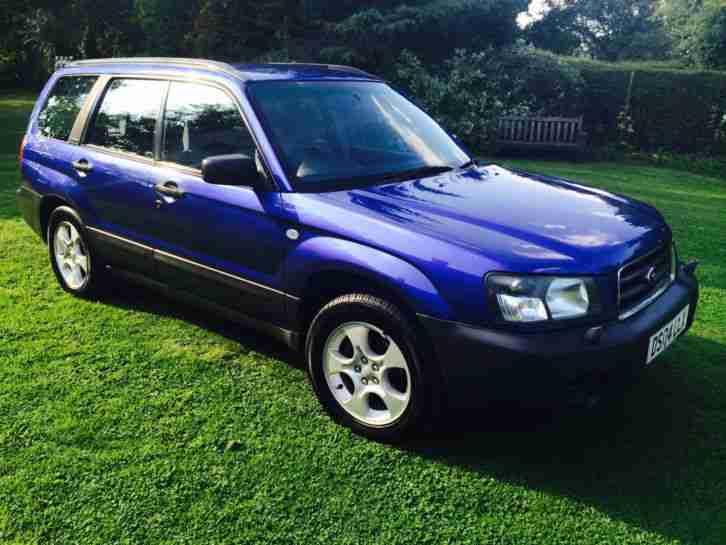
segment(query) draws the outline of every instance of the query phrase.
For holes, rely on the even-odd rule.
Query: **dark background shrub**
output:
[[[679,70],[657,64],[637,63],[611,64],[570,58],[567,62],[580,70],[585,83],[584,106],[585,123],[590,135],[592,145],[597,147],[611,144],[619,140],[618,115],[627,109],[632,119],[634,131],[632,145],[638,149],[649,151],[665,149],[682,153],[717,153],[726,151],[726,143],[719,129],[726,111],[726,72],[685,70]],[[628,95],[632,77],[631,95],[628,105]]]

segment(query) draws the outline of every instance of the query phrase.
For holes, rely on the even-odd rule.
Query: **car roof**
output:
[[[243,81],[272,80],[289,80],[293,81],[334,79],[373,80],[381,79],[355,67],[325,64],[295,63],[274,63],[254,64],[242,63],[236,64],[204,59],[150,57],[148,58],[117,58],[80,60],[68,63],[65,68],[70,69],[96,70],[100,72],[146,73],[150,71],[176,69],[187,71],[196,70],[230,76]]]

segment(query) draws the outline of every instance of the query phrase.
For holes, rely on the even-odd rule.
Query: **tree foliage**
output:
[[[39,70],[47,72],[55,55],[86,57],[129,55],[192,56],[241,61],[294,59],[301,61],[339,60],[352,61],[372,70],[385,72],[403,49],[409,49],[428,63],[444,61],[458,48],[479,49],[510,44],[519,36],[516,16],[527,8],[528,0],[373,0],[365,2],[346,0],[335,2],[322,0],[106,0],[99,2],[93,0],[1,0],[0,20],[8,31],[0,40],[0,59],[15,63],[18,68],[41,65]]]
[[[536,46],[565,54],[582,53],[599,60],[614,61],[633,59],[655,59],[664,58],[669,53],[669,40],[660,21],[655,15],[657,4],[656,0],[548,0],[548,11],[543,19],[533,24],[528,31],[529,40]]]
[[[560,116],[575,116],[582,113],[584,82],[578,69],[551,54],[528,47],[515,46],[502,49],[490,47],[482,51],[472,52],[461,49],[439,66],[429,67],[410,51],[404,51],[396,64],[395,80],[430,111],[434,113],[443,125],[458,135],[461,140],[478,149],[484,149],[492,144],[497,121],[502,114]]]
[[[550,4],[549,9],[543,18],[532,23],[526,31],[527,40],[536,47],[564,55],[573,55],[582,50],[582,41],[580,37],[575,31],[578,21],[578,12],[566,5]]]
[[[685,97],[667,88],[675,83],[688,87],[685,76],[662,77],[659,71],[638,74],[632,108],[624,108],[632,72],[629,67],[616,71],[582,69],[557,54],[609,61],[666,58],[672,54],[684,63],[696,66],[726,68],[726,0],[548,0],[544,17],[522,30],[516,18],[529,7],[528,0],[216,0],[0,0],[0,86],[40,85],[52,70],[54,57],[167,56],[203,57],[242,62],[286,61],[348,63],[381,75],[404,87],[466,143],[481,149],[490,142],[496,119],[502,113],[574,116],[584,113],[592,136],[604,142],[616,133],[618,114],[627,113],[636,146],[648,148],[679,146],[670,136],[688,134],[687,141],[703,147],[705,141],[726,140],[726,109],[719,77],[698,79],[710,91]],[[669,112],[681,112],[669,98],[679,95],[679,100],[699,105],[690,117],[698,122],[685,128],[674,121],[662,125]]]
[[[638,63],[616,64],[571,58],[566,61],[579,69],[585,81],[584,114],[591,141],[595,146],[609,146],[626,136],[631,148],[655,152],[662,150],[690,153],[713,154],[726,153],[726,135],[724,119],[726,115],[726,74],[719,72],[667,68],[659,63]]]
[[[712,68],[726,68],[726,0],[661,0],[658,11],[674,43],[674,49],[677,55],[687,63]]]
[[[401,3],[397,6],[371,8],[359,11],[328,26],[333,30],[337,43],[347,43],[348,55],[370,61],[374,65],[383,66],[395,59],[402,49],[407,49],[428,63],[441,62],[457,49],[482,50],[492,46],[497,47],[512,43],[518,35],[519,30],[516,24],[516,16],[527,8],[528,0],[436,0],[417,4]]]

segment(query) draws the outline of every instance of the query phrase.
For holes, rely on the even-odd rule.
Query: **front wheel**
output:
[[[314,390],[324,408],[336,421],[369,438],[389,442],[403,439],[422,427],[434,406],[434,370],[425,368],[419,354],[421,340],[414,328],[396,307],[382,299],[366,294],[352,294],[337,298],[325,306],[314,319],[307,336],[306,353],[309,373]]]

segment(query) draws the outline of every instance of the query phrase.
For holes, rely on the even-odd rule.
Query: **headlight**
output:
[[[559,278],[552,281],[547,289],[546,302],[553,319],[563,319],[579,317],[587,315],[590,307],[589,295],[585,281],[581,279],[569,279]]]
[[[497,299],[504,318],[508,321],[517,322],[531,322],[544,321],[548,319],[547,311],[541,299],[530,297],[519,297],[502,294],[497,294]]]
[[[529,323],[580,318],[598,314],[601,310],[597,287],[592,278],[575,278],[536,276],[525,276],[501,274],[488,275],[487,281],[489,293],[497,302],[503,318],[507,321]]]

